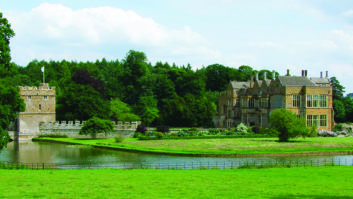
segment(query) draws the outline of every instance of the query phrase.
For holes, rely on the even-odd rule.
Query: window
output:
[[[44,96],[44,100],[48,99],[47,98],[47,96]]]
[[[313,126],[314,124],[317,128],[319,124],[319,116],[317,115],[313,115]]]
[[[307,107],[312,107],[312,95],[308,95],[306,101]]]
[[[246,108],[248,104],[248,99],[242,99],[242,107]]]
[[[307,126],[312,126],[313,119],[312,115],[307,115]]]
[[[41,110],[41,104],[39,104],[39,110]]]
[[[293,107],[300,107],[300,95],[293,95]]]
[[[327,96],[324,95],[320,95],[320,107],[327,107]]]
[[[28,96],[28,99],[31,99],[31,96]]]
[[[228,114],[228,118],[232,117],[231,116],[231,111],[229,109]]]
[[[325,127],[327,126],[327,116],[325,115],[320,115],[320,126]]]
[[[254,108],[255,106],[255,99],[254,98],[250,98],[249,100],[249,104],[248,107],[250,108]]]
[[[313,107],[318,107],[319,105],[319,96],[318,95],[314,95],[313,98]]]
[[[228,106],[232,106],[231,99],[228,99]]]
[[[268,106],[268,98],[261,98],[261,102],[260,107],[263,108],[267,108]]]
[[[236,105],[234,106],[240,107],[241,106],[240,103],[240,98],[237,98],[236,101]]]
[[[273,100],[274,104],[274,108],[282,108],[282,96],[278,95],[277,95],[275,96],[274,97],[274,102]]]

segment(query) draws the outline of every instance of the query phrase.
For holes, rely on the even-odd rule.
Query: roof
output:
[[[250,82],[243,82],[231,81],[231,86],[232,84],[233,89],[237,89],[250,88]]]
[[[282,86],[317,86],[314,82],[310,80],[306,77],[300,76],[279,76],[278,78]]]
[[[317,77],[313,77],[311,78],[310,78],[314,83],[319,84],[329,84],[330,83],[328,78],[321,78]]]

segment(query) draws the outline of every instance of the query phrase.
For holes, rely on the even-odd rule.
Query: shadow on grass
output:
[[[284,143],[306,143],[311,141],[301,140],[302,141],[294,140],[290,140],[287,142],[281,142],[278,140],[262,140],[252,139],[249,141],[264,142],[269,142]]]
[[[277,195],[279,196],[269,197],[272,199],[353,199],[353,197],[349,196],[335,196],[319,195]]]
[[[106,138],[94,138],[96,139],[92,138],[72,138],[75,140],[99,140],[108,139]]]

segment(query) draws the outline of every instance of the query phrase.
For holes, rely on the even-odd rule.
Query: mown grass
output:
[[[228,155],[235,154],[255,154],[278,153],[299,153],[322,152],[342,152],[353,151],[353,137],[316,137],[314,138],[298,138],[294,139],[290,142],[284,143],[278,142],[278,139],[274,138],[241,138],[219,139],[208,139],[174,140],[150,140],[142,141],[132,138],[128,138],[120,143],[115,143],[113,138],[102,139],[72,138],[40,138],[40,140],[50,140],[101,146],[114,148],[141,151],[146,151],[164,153],[191,154],[215,155],[220,154]]]
[[[76,198],[170,198],[200,198],[205,199],[210,198],[270,198],[274,199],[281,198],[291,199],[296,198],[310,198],[349,199],[353,198],[353,167],[312,167],[308,168],[285,168],[218,170],[116,170],[109,169],[96,170],[0,170],[0,198],[63,198],[67,199]]]

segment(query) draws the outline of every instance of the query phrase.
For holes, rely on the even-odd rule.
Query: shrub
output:
[[[178,135],[178,133],[176,132],[172,132],[168,134],[169,136],[173,137],[177,137]]]
[[[133,138],[138,138],[144,135],[141,134],[143,133],[138,132],[134,132]]]
[[[112,122],[109,120],[99,119],[101,118],[96,117],[92,117],[85,123],[83,125],[79,132],[80,135],[87,135],[87,134],[91,135],[92,138],[95,139],[97,134],[102,133],[106,133],[113,130],[114,126]]]
[[[309,132],[306,126],[306,121],[302,118],[297,118],[297,116],[294,112],[281,108],[283,109],[279,109],[272,111],[270,118],[270,127],[280,133],[278,134],[279,138],[279,142],[288,142],[290,138],[294,138],[300,136],[306,136],[310,133]]]
[[[237,132],[244,133],[246,133],[248,129],[243,123],[240,123],[237,127]]]
[[[310,126],[309,133],[308,137],[317,137],[318,133],[316,125],[313,125],[311,128]]]
[[[147,130],[148,129],[144,126],[140,124],[140,125],[137,126],[136,131],[136,132],[140,132],[142,135],[145,135],[145,133]]]
[[[178,130],[177,136],[179,137],[184,136],[188,136],[188,133],[182,130],[180,130],[179,132]]]
[[[156,137],[160,139],[163,138],[164,134],[161,132],[157,132],[156,135]]]
[[[124,138],[120,133],[119,135],[118,135],[115,137],[114,138],[116,143],[120,143],[123,142]]]
[[[153,132],[148,132],[144,134],[148,137],[156,137],[157,136],[157,132],[155,131],[151,131]]]
[[[68,136],[64,134],[41,134],[37,137],[39,138],[43,137],[58,138],[68,138]]]
[[[257,126],[255,126],[251,128],[251,132],[256,133],[254,134],[259,134],[260,132],[260,128]]]
[[[169,127],[170,126],[157,126],[156,128],[157,132],[168,133],[170,132]]]
[[[215,135],[219,133],[221,131],[218,129],[210,129],[209,132],[210,135]],[[224,132],[223,128],[221,132]]]
[[[335,132],[323,130],[319,130],[318,132],[318,136],[325,137],[337,137],[337,134]]]
[[[342,124],[336,124],[334,128],[334,130],[335,132],[340,131],[342,131],[344,128]]]
[[[190,136],[196,136],[198,132],[195,130],[194,132],[194,129],[189,129],[191,130],[188,130],[187,134]]]
[[[225,131],[225,135],[230,136],[231,135],[235,135],[235,132],[233,131]]]

